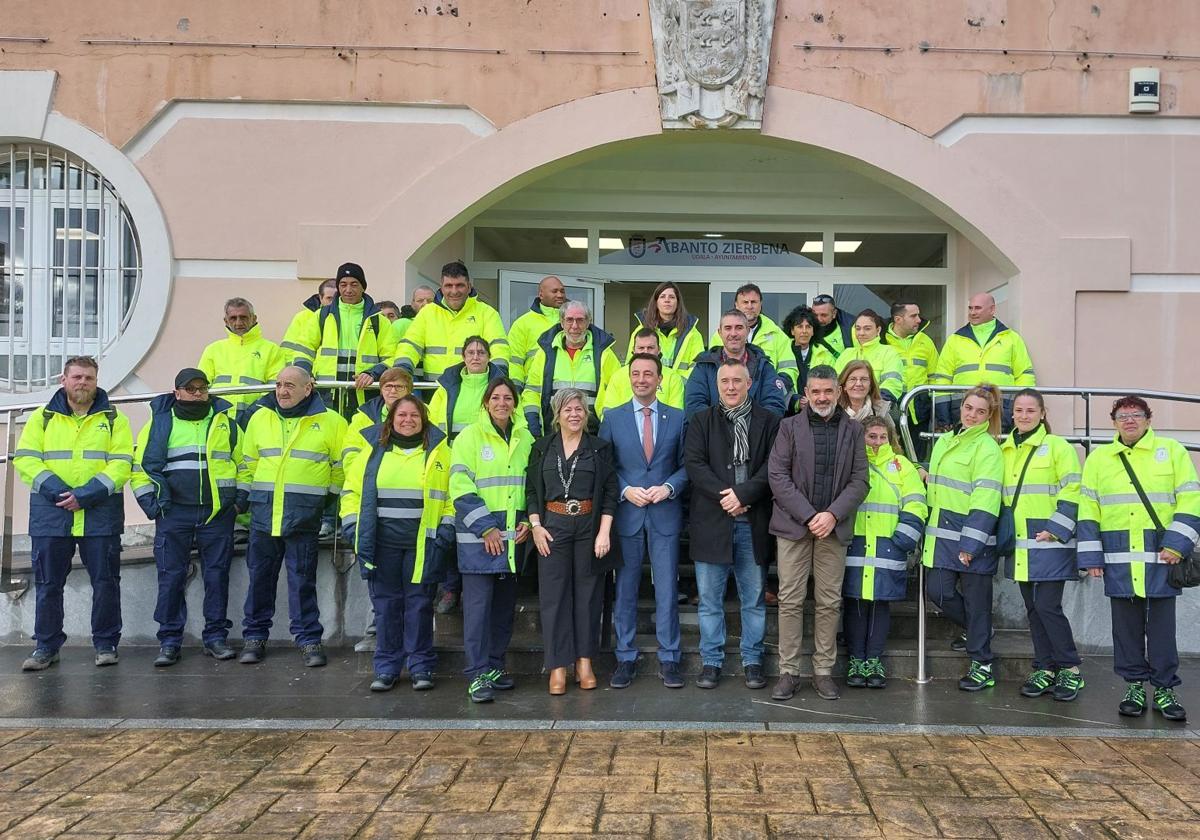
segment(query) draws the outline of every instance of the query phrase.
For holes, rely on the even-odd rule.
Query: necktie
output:
[[[652,413],[650,407],[645,407],[640,410],[643,412],[643,434],[642,434],[644,454],[648,464],[652,461],[654,450],[654,441],[653,434]]]

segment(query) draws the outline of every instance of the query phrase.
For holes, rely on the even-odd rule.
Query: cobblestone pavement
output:
[[[1200,742],[1190,740],[656,731],[598,732],[534,731],[336,731],[51,729],[0,733],[0,838],[176,838],[390,838],[446,836],[568,836],[719,838],[791,836],[841,837],[1068,838],[1200,838]]]

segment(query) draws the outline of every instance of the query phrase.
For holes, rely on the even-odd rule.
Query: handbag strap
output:
[[[1014,511],[1018,502],[1028,468],[1036,452],[1037,447],[1031,447],[1030,453],[1025,462],[1018,479],[1011,507]]]
[[[1147,496],[1136,474],[1131,465],[1125,452],[1120,452],[1119,455],[1128,476],[1136,492],[1152,521],[1157,532],[1161,535],[1165,530],[1163,525]]]

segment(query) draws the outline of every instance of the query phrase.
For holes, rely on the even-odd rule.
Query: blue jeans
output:
[[[286,563],[290,631],[298,646],[321,643],[324,629],[320,623],[316,585],[318,550],[316,533],[300,534],[284,537],[275,537],[264,531],[251,529],[247,557],[249,581],[244,610],[243,639],[268,639],[274,616],[278,579],[282,566]]]
[[[754,556],[753,541],[749,522],[735,522],[733,532],[733,552],[732,565],[697,561],[694,565],[700,601],[698,612],[700,628],[702,661],[705,666],[722,667],[724,658],[726,637],[724,600],[728,579],[731,573],[735,579],[740,600],[741,634],[740,647],[743,667],[762,664],[766,621],[766,614],[762,571]]]
[[[159,624],[158,638],[161,645],[181,646],[187,618],[186,589],[191,550],[194,542],[199,551],[201,571],[204,586],[203,613],[205,621],[202,637],[204,645],[225,641],[232,623],[227,616],[229,574],[233,548],[233,530],[235,511],[232,506],[221,512],[210,522],[205,521],[211,512],[206,506],[172,505],[166,514],[156,519],[155,552],[158,576],[158,593],[154,617]]]
[[[643,565],[648,542],[655,597],[655,626],[658,644],[658,660],[663,663],[678,663],[680,659],[681,640],[677,598],[678,578],[679,534],[664,536],[650,529],[646,529],[634,536],[619,537],[623,564],[617,571],[613,615],[613,623],[616,639],[616,659],[620,662],[635,662],[638,656],[635,640],[637,621],[637,603]]]
[[[120,588],[120,539],[119,535],[83,537],[32,537],[32,568],[35,587],[35,625],[33,637],[37,648],[57,652],[67,639],[63,631],[64,613],[64,587],[77,546],[82,561],[89,574],[92,587],[91,621],[93,644],[96,649],[117,647],[122,631]]]

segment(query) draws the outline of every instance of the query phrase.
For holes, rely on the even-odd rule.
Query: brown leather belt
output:
[[[570,516],[576,516],[590,514],[593,508],[593,504],[591,500],[568,500],[564,502],[546,501],[546,508],[548,512]]]

